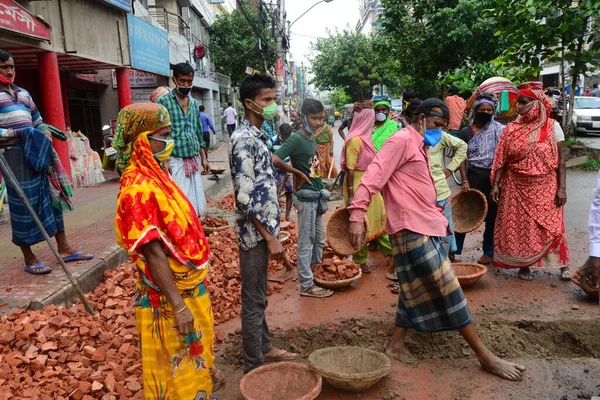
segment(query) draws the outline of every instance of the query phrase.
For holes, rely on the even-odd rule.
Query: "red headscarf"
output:
[[[550,118],[552,107],[543,90],[543,86],[541,82],[528,82],[520,85],[519,95],[535,100],[528,104],[529,109],[521,113],[514,123],[519,124],[521,129],[531,130],[530,143],[536,142],[543,142],[549,133],[553,132],[554,120]]]

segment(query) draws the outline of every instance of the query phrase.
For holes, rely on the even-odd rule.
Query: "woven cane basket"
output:
[[[351,255],[359,251],[355,248],[354,248],[350,240],[350,234],[349,229],[350,223],[349,219],[350,215],[346,208],[340,208],[333,213],[328,222],[326,232],[328,242],[331,247],[337,254],[344,255]],[[368,224],[365,218],[365,232],[362,243],[359,248],[360,249],[367,244],[368,236]]]
[[[475,189],[471,189],[465,192],[462,191],[454,195],[451,200],[451,209],[455,232],[460,233],[468,233],[477,229],[484,221],[486,217],[488,209],[487,199],[481,192]]]
[[[339,347],[332,347],[320,349],[315,351],[309,355],[309,364],[312,369],[320,375],[331,385],[337,388],[349,391],[356,392],[364,391],[375,385],[378,381],[389,373],[391,368],[391,360],[385,354],[381,353],[361,347],[345,346]]]
[[[317,285],[325,288],[332,289],[337,289],[347,287],[351,285],[354,282],[361,278],[362,274],[362,270],[359,269],[357,275],[351,278],[346,279],[342,280],[336,280],[332,281],[322,280],[315,277],[313,278]]]
[[[487,273],[487,266],[475,263],[457,262],[455,263],[451,263],[460,284],[463,289],[468,288],[472,286],[478,281]]]

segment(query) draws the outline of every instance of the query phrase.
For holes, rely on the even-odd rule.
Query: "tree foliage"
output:
[[[335,33],[329,32],[329,37],[317,39],[316,43],[311,44],[313,54],[311,59],[313,78],[312,83],[321,90],[329,90],[342,89],[355,101],[372,97],[372,89],[375,85],[388,82],[386,72],[389,60],[377,58],[375,52],[373,39],[366,36],[355,30],[345,30],[340,33],[337,29]]]
[[[247,66],[264,71],[265,65],[269,68],[273,67],[276,60],[275,43],[272,37],[269,26],[259,23],[259,15],[254,7],[246,6],[245,9],[251,22],[247,21],[241,10],[236,10],[229,14],[218,15],[213,25],[208,28],[210,39],[210,50],[212,59],[217,71],[231,77],[233,86],[238,85],[245,76],[245,70]],[[256,31],[260,32],[263,38],[267,41],[269,45],[262,44],[260,49]]]
[[[330,91],[327,101],[324,103],[333,105],[337,110],[342,110],[345,104],[351,103],[352,98],[342,89],[338,88],[331,92]]]
[[[496,35],[506,37],[510,44],[498,59],[497,64],[506,68],[517,68],[534,76],[541,71],[543,62],[558,62],[563,60],[570,64],[569,74],[573,88],[578,84],[579,75],[596,70],[600,67],[600,28],[598,21],[600,14],[600,1],[596,0],[495,0],[488,14],[497,18],[497,30]],[[570,133],[574,96],[571,96],[569,112],[563,126]]]
[[[484,16],[484,11],[494,0],[381,0],[384,8],[381,20],[382,27],[378,34],[380,43],[379,52],[385,54],[394,54],[397,60],[396,78],[403,87],[416,87],[427,95],[439,96],[438,85],[445,75],[461,70],[470,75],[470,70],[478,67],[493,60],[501,54],[505,46],[503,38],[494,35],[496,28],[493,18]]]

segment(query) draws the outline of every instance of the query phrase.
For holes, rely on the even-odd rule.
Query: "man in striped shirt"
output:
[[[8,164],[49,236],[55,236],[60,254],[65,262],[92,259],[92,255],[76,251],[69,244],[66,237],[62,209],[53,206],[48,187],[48,176],[46,168],[36,170],[26,161],[25,142],[40,146],[51,146],[48,142],[51,135],[29,93],[14,84],[15,72],[15,65],[11,54],[0,48],[0,151],[3,151]],[[11,182],[7,180],[7,190],[12,232],[12,242],[20,248],[24,257],[25,271],[37,275],[49,273],[53,270],[38,259],[30,248],[35,244],[44,241],[44,237],[18,195]],[[35,145],[27,149],[30,158],[35,156]]]
[[[206,174],[210,170],[206,153],[206,145],[204,141],[202,125],[198,102],[189,95],[193,86],[194,70],[190,64],[180,63],[173,68],[173,75],[172,79],[176,86],[174,90],[158,99],[156,103],[163,105],[169,112],[171,120],[171,136],[174,141],[174,148],[169,161],[172,177],[178,184],[193,205],[198,216],[203,216],[206,209],[206,202],[201,179],[200,164]]]

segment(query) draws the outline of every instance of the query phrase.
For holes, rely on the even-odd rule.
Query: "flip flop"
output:
[[[31,274],[36,275],[42,275],[47,274],[52,272],[51,268],[46,266],[43,262],[40,262],[39,264],[27,266],[25,267],[25,271]]]
[[[387,273],[386,276],[386,278],[393,281],[397,281],[398,280],[397,275],[396,273]]]
[[[320,298],[324,298],[332,296],[334,292],[331,290],[325,289],[315,285],[312,286],[312,287],[306,290],[302,291],[300,291],[300,295],[302,296]]]
[[[295,353],[288,352],[282,349],[277,349],[275,348],[267,354],[263,354],[263,358],[264,362],[292,361],[296,359],[300,356]]]
[[[0,220],[0,226],[3,225],[7,224],[8,222],[8,220]]]
[[[83,261],[89,260],[93,258],[94,256],[90,254],[85,254],[81,251],[77,251],[72,254],[68,256],[63,258],[63,261],[66,263],[70,262]]]

